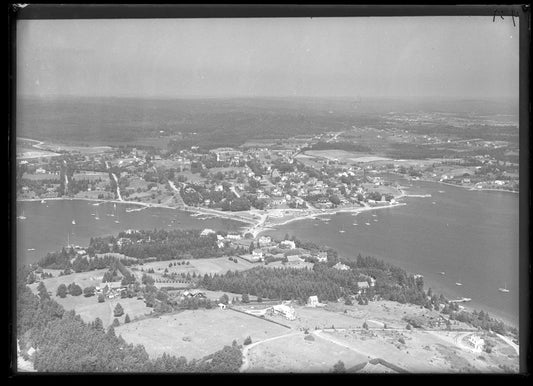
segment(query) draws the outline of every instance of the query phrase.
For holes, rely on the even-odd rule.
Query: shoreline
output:
[[[317,210],[308,210],[306,214],[290,218],[275,224],[266,222],[272,213],[278,213],[284,211],[284,209],[276,210],[272,210],[268,212],[251,211],[247,213],[253,216],[258,216],[261,218],[253,222],[250,219],[251,226],[243,225],[242,234],[251,233],[255,238],[260,234],[269,230],[276,230],[277,227],[301,220],[312,219],[323,216],[332,216],[338,213],[359,213],[368,212],[375,210],[406,206],[406,202],[398,202],[393,204],[384,206],[368,206],[353,208],[343,208],[325,211]],[[103,203],[107,202],[112,203],[118,203],[136,205],[145,208],[153,207],[158,208],[180,210],[186,212],[191,212],[201,214],[208,214],[216,217],[225,218],[245,223],[244,221],[236,219],[230,214],[220,213],[217,211],[207,209],[206,211],[198,210],[189,207],[181,208],[171,207],[166,205],[125,201],[82,198],[72,198],[54,197],[56,198],[43,199],[52,201],[67,200],[74,201],[74,200]],[[508,325],[519,329],[519,323],[514,322],[504,315],[500,315],[499,313],[491,312],[492,317],[502,321]],[[17,199],[17,201],[24,202],[36,202],[44,200],[42,199]],[[464,304],[463,306],[466,311],[472,311],[479,308]],[[398,189],[403,193],[395,198],[399,199],[410,196],[401,189]],[[429,280],[426,284],[430,285],[432,284]]]
[[[460,185],[444,182],[440,181],[428,180],[419,179],[421,180],[411,180],[409,181],[422,182],[437,183],[449,186],[465,189],[469,191],[488,191],[505,192],[510,193],[519,194],[519,191],[508,190],[504,189],[488,188],[478,188]]]

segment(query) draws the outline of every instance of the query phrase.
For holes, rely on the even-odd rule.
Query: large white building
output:
[[[474,352],[478,353],[482,352],[485,343],[483,339],[476,335],[471,335],[468,340],[469,343],[472,347]]]
[[[285,317],[289,320],[295,320],[296,318],[294,309],[288,305],[284,304],[279,304],[281,305],[275,305],[271,308],[275,314],[277,314],[281,315]]]

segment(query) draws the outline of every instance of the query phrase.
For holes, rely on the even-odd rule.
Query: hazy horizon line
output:
[[[365,100],[418,100],[422,99],[443,100],[462,100],[460,101],[471,100],[479,101],[488,100],[519,100],[519,96],[448,96],[444,95],[402,96],[381,96],[377,95],[367,96],[358,95],[348,96],[328,96],[280,95],[185,95],[178,95],[174,96],[168,95],[153,95],[149,96],[135,95],[88,95],[66,94],[50,94],[46,95],[30,94],[21,94],[16,96],[17,99],[51,99],[74,98],[106,99],[133,99],[156,100],[210,99],[295,99],[332,100],[357,100],[361,102]]]

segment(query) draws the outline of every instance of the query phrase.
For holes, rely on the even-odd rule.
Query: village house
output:
[[[271,244],[272,240],[270,236],[261,236],[258,240],[259,245],[260,247],[267,246]]]
[[[310,296],[308,299],[307,306],[314,307],[316,307],[317,306],[319,302],[318,301],[318,297],[316,296]]]
[[[339,270],[349,270],[350,268],[350,267],[340,262],[339,262],[332,267]]]
[[[281,315],[288,319],[289,320],[294,320],[296,319],[295,312],[294,308],[286,304],[281,304],[279,305],[274,305],[272,308],[273,313],[276,314]]]
[[[319,263],[320,262],[327,262],[327,252],[325,252],[321,251],[320,253],[319,251],[316,257]]]
[[[366,292],[370,287],[368,282],[366,281],[360,281],[362,282],[357,282],[358,289],[358,294],[361,294]]]
[[[294,255],[288,255],[286,256],[288,263],[293,264],[297,264],[302,263],[305,261],[304,259],[299,256],[301,255],[296,254]]]
[[[208,228],[205,228],[200,234],[200,236],[208,236],[206,235],[217,233],[213,230]]]
[[[474,351],[475,352],[479,353],[482,352],[485,343],[483,339],[476,335],[471,335],[468,340],[468,342],[472,347]]]
[[[256,260],[263,260],[263,251],[259,249],[254,249],[252,252],[252,257]]]
[[[296,247],[295,242],[291,240],[284,240],[280,242],[280,246],[286,248],[291,249],[295,249]]]

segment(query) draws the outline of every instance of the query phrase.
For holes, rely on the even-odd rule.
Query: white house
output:
[[[483,339],[476,335],[471,335],[468,340],[468,341],[473,348],[474,352],[476,352],[478,353],[482,351],[485,343]]]
[[[275,314],[279,314],[283,316],[289,320],[294,320],[296,319],[295,314],[295,312],[293,308],[285,304],[280,304],[282,305],[275,305],[272,307],[273,311]]]
[[[296,247],[295,242],[291,240],[284,240],[280,242],[280,245],[287,248],[291,249],[295,249]]]
[[[254,249],[252,252],[252,257],[256,259],[261,260],[263,259],[263,251],[258,249]]]
[[[213,230],[208,228],[205,228],[200,234],[200,236],[208,236],[206,235],[217,233]]]
[[[349,270],[350,268],[350,267],[342,263],[339,262],[332,267],[339,270]]]
[[[270,236],[261,236],[258,240],[260,247],[269,245],[272,241],[272,240]]]
[[[316,296],[310,296],[308,299],[307,306],[314,307],[315,307],[319,304],[318,297]]]
[[[218,303],[218,305],[221,310],[225,310],[227,307],[226,305],[222,303]]]

